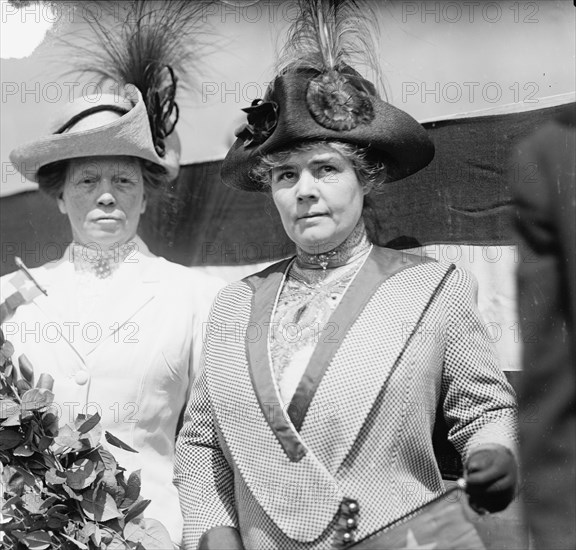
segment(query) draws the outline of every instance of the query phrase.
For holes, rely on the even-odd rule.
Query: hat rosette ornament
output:
[[[370,98],[366,92],[354,86],[352,82],[337,71],[331,71],[310,81],[306,97],[309,109],[317,122],[326,128],[338,130],[351,130],[359,124],[368,124],[374,119],[374,110]]]
[[[268,138],[275,128],[278,120],[277,114],[278,108],[277,104],[272,101],[264,101],[260,98],[253,101],[251,106],[242,109],[247,115],[247,122],[236,132],[236,136],[244,141],[244,146],[247,147],[253,144],[261,144]]]
[[[373,37],[377,35],[376,16],[366,3],[352,0],[299,0],[300,13],[289,29],[285,47],[276,68],[276,74],[263,99],[255,100],[250,107],[243,109],[247,114],[247,122],[236,134],[237,138],[223,163],[221,175],[225,185],[248,191],[263,191],[262,185],[251,176],[263,155],[289,148],[297,142],[327,140],[347,142],[368,149],[382,160],[386,167],[385,182],[396,181],[416,172],[426,166],[434,157],[434,146],[423,127],[409,115],[381,98],[374,84],[362,76],[354,67],[366,67],[374,75],[374,82],[381,82],[379,63],[376,55]]]

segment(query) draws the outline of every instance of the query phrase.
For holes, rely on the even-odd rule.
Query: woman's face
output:
[[[365,192],[358,179],[351,162],[329,146],[318,145],[309,151],[296,152],[279,166],[272,169],[271,180],[272,197],[281,217],[284,228],[291,240],[307,253],[316,254],[329,251],[339,245],[349,236],[361,217]]]
[[[135,236],[140,216],[145,211],[146,203],[141,165],[139,161],[131,157],[118,157],[112,156],[75,159],[69,161],[63,193],[58,200],[58,205],[61,212],[68,215],[72,228],[74,240],[84,245],[93,244],[106,248],[125,243]]]

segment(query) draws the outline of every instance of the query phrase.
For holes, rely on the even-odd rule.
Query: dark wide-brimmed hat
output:
[[[82,96],[67,104],[53,123],[52,134],[20,146],[10,152],[10,159],[21,174],[31,181],[38,182],[38,171],[41,167],[59,161],[77,158],[101,156],[128,156],[146,160],[158,165],[164,169],[169,179],[174,179],[179,172],[180,142],[175,132],[163,140],[153,139],[145,103],[139,90],[134,86],[125,86],[124,95],[114,94],[103,94]]]
[[[362,77],[351,67],[345,65],[338,70],[323,72],[311,69],[289,70],[277,77],[270,86],[263,100],[256,100],[250,107],[243,109],[247,114],[247,123],[236,132],[237,139],[225,158],[221,173],[223,182],[230,187],[250,191],[262,191],[262,184],[251,179],[251,172],[260,161],[263,155],[288,148],[300,142],[322,140],[346,142],[367,148],[376,155],[386,168],[384,182],[390,182],[405,178],[427,166],[434,157],[434,146],[423,127],[407,113],[380,99],[373,84]]]

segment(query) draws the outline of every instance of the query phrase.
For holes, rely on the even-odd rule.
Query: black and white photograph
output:
[[[17,550],[576,550],[576,2],[567,0],[0,0],[0,156],[0,547]]]

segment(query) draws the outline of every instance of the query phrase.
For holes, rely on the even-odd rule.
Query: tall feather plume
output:
[[[300,15],[292,24],[288,31],[288,36],[276,67],[277,73],[301,69],[314,69],[321,72],[338,71],[345,63],[355,68],[364,67],[371,73],[373,81],[381,84],[380,64],[376,52],[376,38],[379,34],[376,15],[368,3],[357,0],[298,0]]]
[[[176,84],[181,76],[185,84],[193,84],[192,74],[197,74],[201,58],[200,51],[208,34],[205,18],[207,3],[182,0],[134,0],[111,2],[105,0],[83,3],[83,14],[93,33],[85,37],[86,43],[79,47],[76,40],[74,46],[79,55],[73,67],[80,72],[97,75],[100,86],[108,81],[121,85],[129,83],[135,85],[141,92],[145,101],[155,141],[159,138],[160,148],[163,138],[172,132],[178,116],[178,108],[175,101]]]

